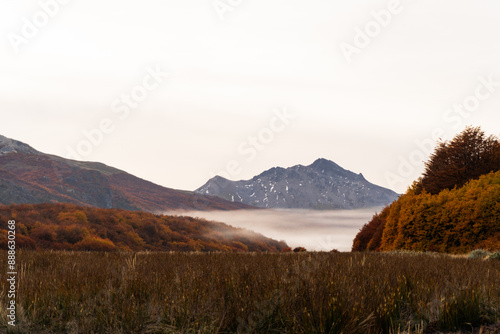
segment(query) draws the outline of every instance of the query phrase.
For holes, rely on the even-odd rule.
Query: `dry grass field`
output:
[[[17,324],[13,332],[24,333],[317,333],[426,333],[468,330],[500,322],[500,261],[431,254],[393,253],[180,253],[159,252],[125,253],[43,251],[22,251],[17,254],[18,271]],[[6,314],[7,290],[6,269],[0,273],[0,327],[3,332],[7,326]],[[7,268],[7,252],[0,252],[0,267]]]

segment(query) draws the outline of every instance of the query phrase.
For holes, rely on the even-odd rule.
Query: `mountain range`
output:
[[[192,210],[228,210],[250,208],[242,203],[227,201],[218,197],[202,195],[187,191],[170,189],[139,178],[123,171],[97,162],[84,162],[66,159],[53,155],[45,154],[38,151],[26,144],[0,135],[0,204],[71,203],[78,205],[131,210],[139,210],[153,213],[179,209]]]
[[[194,192],[200,194],[217,196],[229,201],[250,205],[262,208],[292,208],[315,209],[352,209],[382,206],[392,202],[400,196],[393,191],[374,184],[366,180],[362,174],[357,174],[343,168],[330,160],[319,159],[308,166],[298,165],[288,168],[274,167],[248,180],[232,181],[219,176],[216,176]]]
[[[0,205],[50,203],[72,203],[78,205],[143,211],[157,213],[173,210],[230,210],[254,208],[352,209],[382,206],[392,202],[398,198],[398,194],[390,190],[371,183],[360,174],[353,173],[326,159],[319,159],[308,166],[298,165],[288,168],[274,167],[248,180],[233,181],[217,176],[213,178],[194,192],[166,188],[101,163],[76,161],[40,152],[26,144],[0,135]]]

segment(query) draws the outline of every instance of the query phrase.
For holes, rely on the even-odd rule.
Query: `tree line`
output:
[[[208,251],[237,252],[262,251],[277,252],[288,249],[286,243],[267,238],[260,234],[223,224],[190,217],[155,215],[150,213],[117,209],[103,209],[92,207],[85,207],[62,203],[60,204],[28,204],[0,206],[0,221],[16,220],[16,245],[23,249],[43,249],[97,251]],[[0,226],[0,247],[7,247],[7,233],[6,226]]]
[[[426,164],[423,174],[400,198],[373,216],[372,220],[362,227],[353,242],[352,251],[387,251],[400,249],[422,251],[433,251],[455,253],[465,253],[477,248],[496,250],[500,249],[500,142],[495,136],[488,136],[478,127],[468,127],[451,140],[440,142]]]

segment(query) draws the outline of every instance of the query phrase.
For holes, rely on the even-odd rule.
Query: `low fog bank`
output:
[[[379,212],[382,208],[370,208],[372,209],[349,210],[332,210],[326,211],[286,209],[246,210],[228,211],[187,211],[165,212],[169,215],[179,215],[196,217],[225,223],[231,226],[245,228],[260,233],[268,237],[278,240],[285,240],[290,247],[304,246],[307,250],[328,251],[335,249],[342,251],[350,251],[353,239],[361,227],[371,219],[375,212]]]

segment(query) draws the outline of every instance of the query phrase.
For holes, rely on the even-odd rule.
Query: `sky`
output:
[[[2,3],[0,13],[0,134],[22,141],[43,152],[81,160],[102,162],[167,187],[194,191],[217,173],[234,180],[248,179],[273,166],[308,165],[318,158],[329,159],[377,184],[402,193],[422,173],[424,165],[437,140],[451,138],[467,125],[480,125],[487,134],[500,135],[500,3],[496,0],[469,1],[459,0],[342,1],[330,0],[106,0],[9,0]]]

